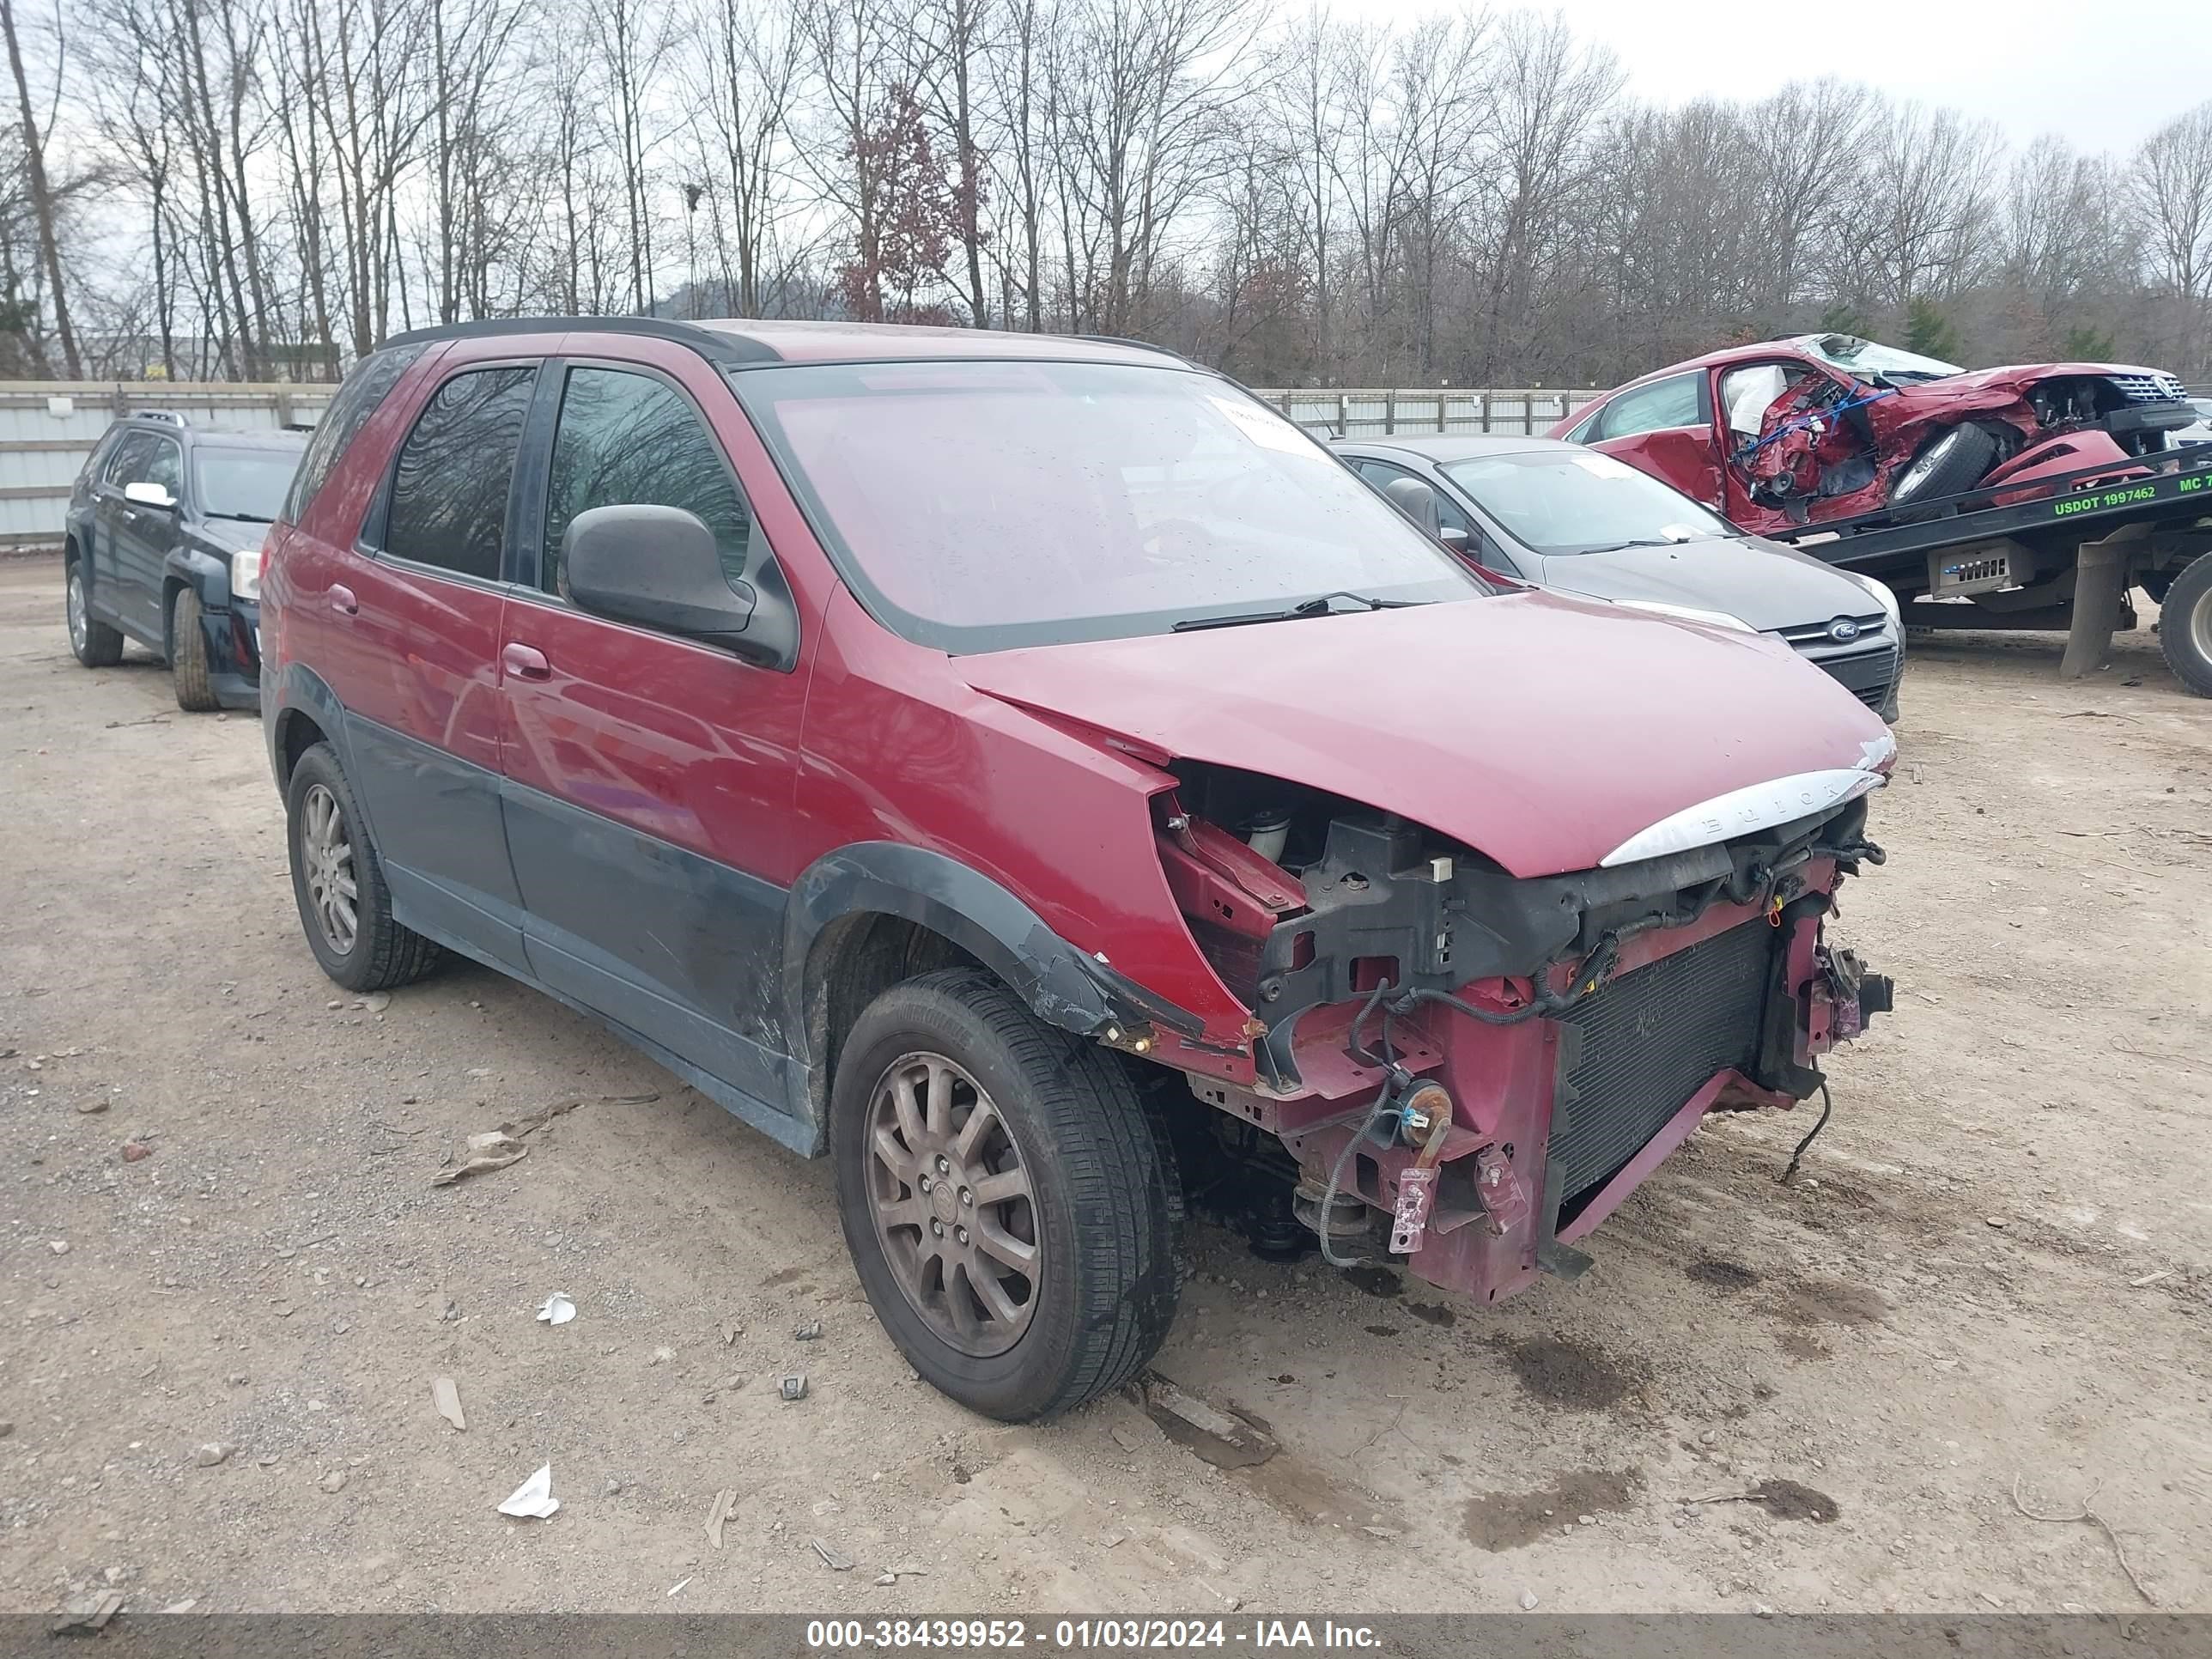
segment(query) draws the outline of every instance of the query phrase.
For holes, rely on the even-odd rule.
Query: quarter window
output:
[[[646,374],[594,368],[571,370],[564,392],[551,461],[540,585],[548,592],[562,592],[561,556],[564,534],[575,516],[590,508],[619,504],[678,507],[699,517],[714,535],[726,578],[735,584],[744,578],[755,522],[720,447],[690,404],[671,386]]]
[[[471,576],[494,580],[500,577],[511,481],[536,371],[529,367],[509,367],[461,373],[442,384],[418,419],[400,452],[394,475],[383,542],[386,554]]]
[[[1698,426],[1706,423],[1703,372],[1674,376],[1627,391],[1610,401],[1600,413],[1596,424],[1583,441],[1595,441],[1623,438],[1668,428]]]
[[[281,513],[285,520],[297,524],[324,484],[349,443],[422,351],[420,344],[385,349],[362,360],[347,377],[318,422],[304,453]]]

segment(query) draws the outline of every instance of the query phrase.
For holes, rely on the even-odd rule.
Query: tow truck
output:
[[[2165,658],[2181,683],[2197,695],[2212,697],[2212,443],[2200,443],[2035,477],[1770,535],[1843,568],[1881,580],[1899,595],[1906,627],[2064,631],[2068,637],[2059,672],[2077,678],[2107,662],[2113,635],[2138,625],[2130,592],[2139,588],[2160,606],[2159,633]]]

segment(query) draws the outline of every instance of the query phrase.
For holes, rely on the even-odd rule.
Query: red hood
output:
[[[1015,704],[1074,720],[1178,757],[1237,767],[1334,793],[1405,817],[1479,850],[1521,878],[1589,869],[1658,820],[1738,789],[1807,772],[1863,766],[1894,750],[1883,722],[1832,680],[1772,640],[1529,591],[1474,600],[1167,635],[1039,647],[962,659],[958,667],[975,689]]]
[[[2069,362],[1996,367],[1948,376],[1936,380],[1897,387],[1897,396],[1917,400],[1927,398],[1942,399],[1948,395],[2000,392],[2014,395],[2039,382],[2056,378],[2095,378],[2109,376],[2151,377],[2156,371],[2123,365]]]

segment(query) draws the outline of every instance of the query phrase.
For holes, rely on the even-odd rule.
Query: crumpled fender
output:
[[[1202,1031],[1204,1022],[1062,939],[1018,896],[990,878],[940,852],[897,842],[864,842],[841,848],[817,859],[796,882],[786,908],[783,951],[787,1032],[804,1042],[809,1007],[819,985],[823,966],[813,960],[813,945],[831,922],[864,912],[896,916],[926,926],[958,945],[1000,976],[1047,1023],[1085,1036],[1102,1035],[1109,1027],[1147,1023],[1190,1036]]]

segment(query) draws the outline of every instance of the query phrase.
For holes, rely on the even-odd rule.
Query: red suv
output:
[[[305,455],[263,574],[264,710],[307,940],[330,976],[357,991],[406,982],[451,951],[496,967],[593,1017],[786,1146],[832,1157],[845,1236],[882,1324],[926,1377],[974,1409],[1009,1420],[1059,1413],[1129,1377],[1163,1340],[1177,1298],[1178,1165],[1203,1158],[1270,1172],[1333,1261],[1386,1248],[1425,1279],[1488,1301],[1587,1261],[1574,1248],[1713,1108],[1786,1107],[1821,1086],[1815,1058],[1887,1003],[1888,983],[1820,938],[1838,878],[1871,860],[1864,805],[1894,752],[1881,720],[1785,647],[1757,635],[1492,582],[1457,562],[1318,445],[1221,377],[1136,343],[863,326],[538,319],[455,326],[399,337],[356,368]]]

